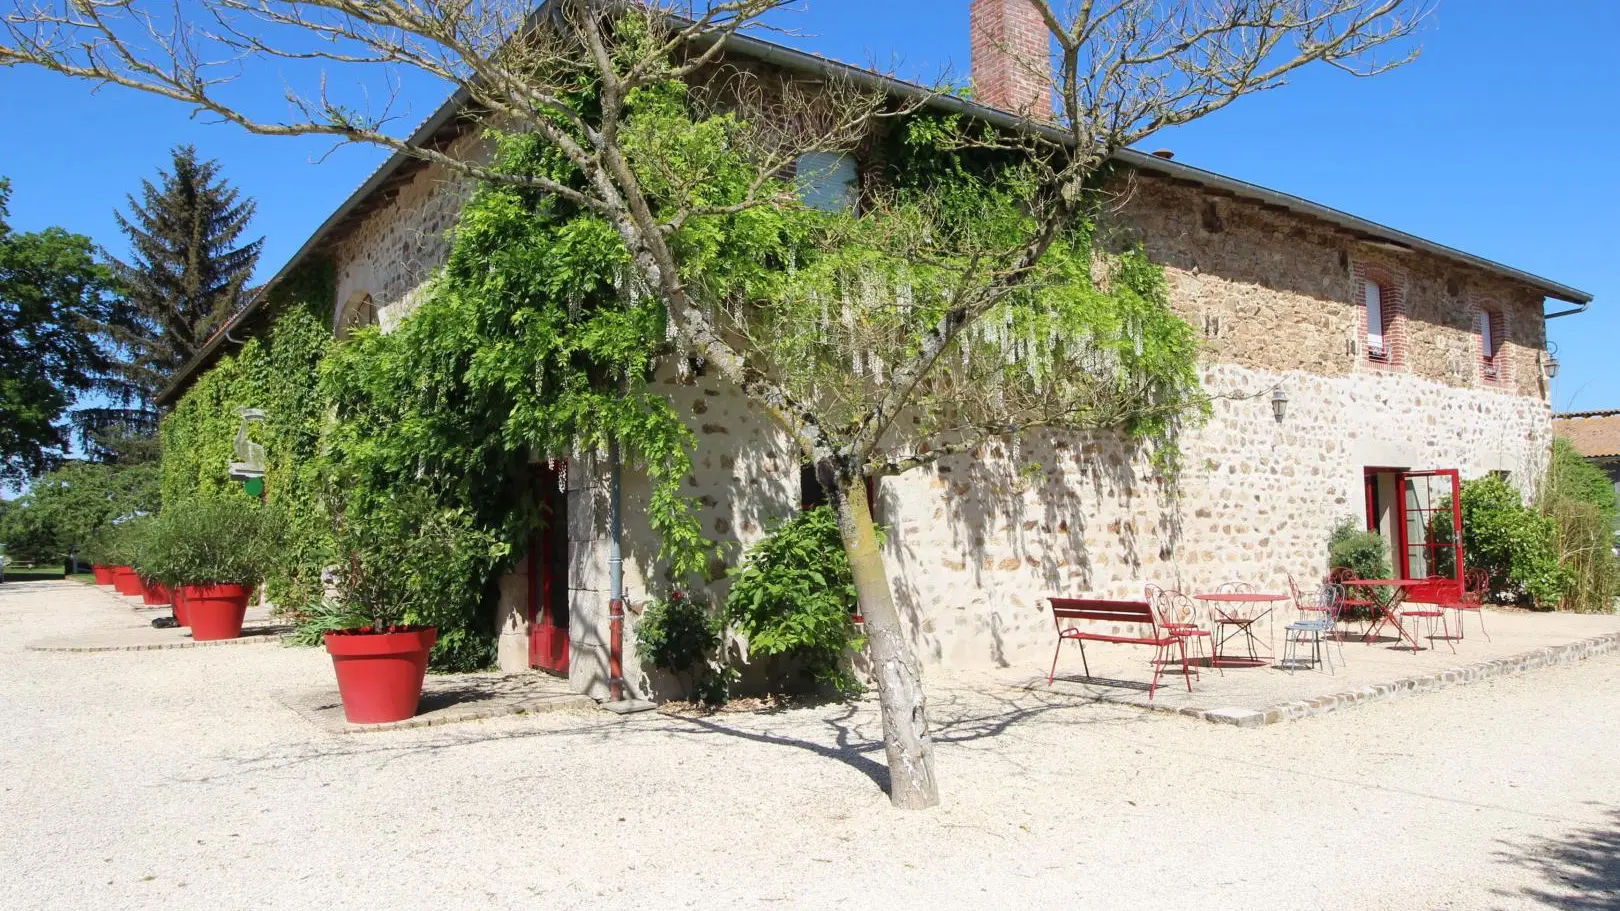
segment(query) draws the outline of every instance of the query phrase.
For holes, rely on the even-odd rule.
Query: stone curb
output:
[[[1229,708],[1209,709],[1160,707],[1104,697],[1105,701],[1195,718],[1212,723],[1248,728],[1254,728],[1326,714],[1364,704],[1401,698],[1501,677],[1517,675],[1533,669],[1570,664],[1620,649],[1620,631],[1556,646],[1550,646],[1424,675],[1405,678],[1311,699],[1274,704],[1262,710]]]
[[[422,715],[399,721],[374,724],[352,724],[343,719],[335,687],[319,691],[321,706],[311,705],[311,694],[292,691],[277,691],[270,694],[274,699],[326,733],[337,735],[391,731],[439,726],[504,717],[538,714],[577,709],[597,709],[597,702],[585,694],[547,696],[523,701],[462,710],[450,710]]]

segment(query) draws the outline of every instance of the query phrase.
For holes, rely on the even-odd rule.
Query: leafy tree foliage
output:
[[[238,190],[220,176],[220,165],[213,160],[199,160],[193,146],[174,148],[170,169],[160,172],[157,182],[143,181],[140,197],[128,196],[128,213],[117,213],[118,225],[128,239],[130,259],[113,263],[131,316],[127,323],[104,322],[99,328],[118,353],[112,406],[85,412],[84,421],[96,431],[112,430],[127,435],[150,436],[156,420],[151,401],[180,367],[192,359],[245,301],[245,292],[263,241],[242,239],[255,210],[254,201],[242,199]]]
[[[116,322],[116,309],[111,295],[112,275],[96,261],[90,239],[55,227],[25,234],[13,231],[7,222],[10,183],[0,178],[0,478],[13,481],[45,472],[64,456],[69,440],[63,420],[77,395],[102,387],[110,361],[90,330]]]
[[[13,503],[0,520],[0,541],[6,542],[8,553],[40,560],[65,560],[76,553],[83,560],[86,548],[98,531],[109,526],[114,520],[157,511],[159,502],[159,470],[155,462],[126,467],[73,460],[36,479],[25,494]]]

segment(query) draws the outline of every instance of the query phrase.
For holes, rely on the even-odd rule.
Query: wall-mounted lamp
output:
[[[1274,390],[1271,399],[1272,410],[1275,418],[1279,423],[1285,419],[1288,397],[1285,391],[1280,387]]]
[[[1547,344],[1547,353],[1542,365],[1544,374],[1548,380],[1554,379],[1558,374],[1560,366],[1559,360],[1556,355],[1559,348],[1550,340]]]

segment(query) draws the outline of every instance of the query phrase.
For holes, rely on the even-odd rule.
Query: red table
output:
[[[1342,583],[1346,586],[1373,587],[1386,587],[1391,589],[1390,596],[1381,603],[1374,599],[1379,615],[1364,638],[1364,643],[1370,643],[1374,635],[1387,623],[1397,630],[1397,644],[1404,638],[1411,643],[1414,653],[1423,650],[1412,633],[1400,621],[1399,610],[1413,586],[1432,584],[1433,579],[1347,579]]]
[[[1213,623],[1219,626],[1235,628],[1233,632],[1216,638],[1213,644],[1211,663],[1217,667],[1221,667],[1222,649],[1226,641],[1240,633],[1245,636],[1251,659],[1258,661],[1263,658],[1256,651],[1256,639],[1252,630],[1253,625],[1270,614],[1274,608],[1268,607],[1254,614],[1253,609],[1241,610],[1236,605],[1253,605],[1270,604],[1291,600],[1289,595],[1246,592],[1217,592],[1193,595],[1195,599],[1210,604],[1214,617]]]

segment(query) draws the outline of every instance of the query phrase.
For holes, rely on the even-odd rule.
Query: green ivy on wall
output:
[[[318,389],[320,367],[334,345],[328,320],[332,285],[330,264],[316,263],[289,277],[269,301],[270,329],[202,374],[162,422],[162,489],[166,505],[200,497],[235,496],[247,499],[240,481],[230,479],[228,465],[234,458],[234,439],[241,422],[237,408],[258,408],[265,412],[266,421],[253,427],[255,441],[266,445],[266,504],[280,513],[282,531],[273,565],[266,567],[267,596],[294,616],[322,599],[322,574],[333,561],[330,523],[323,503],[320,456],[327,412]]]

